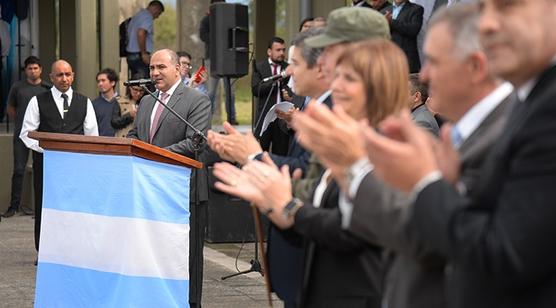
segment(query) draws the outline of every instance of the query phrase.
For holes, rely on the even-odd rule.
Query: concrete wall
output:
[[[100,39],[99,46],[100,54],[99,56],[100,68],[110,67],[118,71],[120,70],[119,61],[119,31],[114,29],[119,29],[119,10],[118,1],[110,0],[100,0],[100,10],[99,14],[100,28]]]
[[[73,88],[78,91],[92,98],[98,95],[96,87],[96,74],[101,68],[110,67],[119,70],[119,44],[118,30],[119,18],[118,1],[110,0],[39,0],[38,4],[39,20],[39,56],[45,68],[42,77],[49,81],[48,75],[51,63],[60,58],[68,61],[72,66],[76,75]]]
[[[57,24],[55,21],[55,0],[38,0],[39,22],[39,43],[38,47],[39,53],[39,57],[43,65],[44,66],[42,79],[49,81],[48,75],[50,71],[50,65],[58,58],[57,51]]]
[[[255,60],[260,61],[267,58],[268,41],[275,35],[276,29],[276,0],[261,0],[255,1],[254,8],[254,45]]]
[[[75,31],[74,44],[76,53],[74,61],[69,63],[74,64],[74,70],[76,74],[74,85],[75,89],[85,95],[92,99],[98,95],[96,84],[96,73],[100,70],[99,59],[99,45],[100,39],[104,34],[99,32],[99,26],[97,22],[98,10],[98,5],[97,1],[85,0],[75,0],[75,16],[77,16],[74,25]],[[118,49],[113,50],[118,52]]]

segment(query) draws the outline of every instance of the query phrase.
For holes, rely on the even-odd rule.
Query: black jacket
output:
[[[428,249],[433,249],[447,258],[451,267],[448,299],[451,307],[556,307],[556,239],[549,235],[556,234],[556,208],[553,203],[556,198],[556,138],[556,103],[556,87],[556,67],[551,67],[544,72],[525,101],[515,105],[504,131],[491,150],[482,170],[481,177],[469,201],[461,198],[451,185],[443,181],[438,181],[429,185],[418,194],[410,222],[410,233],[420,240],[421,245]]]
[[[417,38],[423,23],[424,8],[421,6],[407,1],[403,6],[396,20],[392,20],[390,27],[392,39],[405,53],[408,59],[410,71],[410,73],[418,73],[420,69],[420,60],[418,51]],[[393,6],[391,5],[382,11],[393,11]]]

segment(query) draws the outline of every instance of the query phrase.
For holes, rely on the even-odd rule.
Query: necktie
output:
[[[150,132],[149,141],[152,142],[152,140],[156,131],[161,114],[165,107],[160,104],[160,102],[157,106],[157,107],[153,121],[151,125]],[[165,93],[166,92],[161,92],[160,99],[163,103],[164,104],[166,104],[169,94]]]
[[[277,65],[276,63],[272,63],[273,70],[272,74],[273,76],[278,74],[277,71]]]
[[[460,132],[459,131],[456,126],[453,126],[451,131],[451,135],[452,143],[453,144],[455,148],[459,148],[463,140],[463,139]]]
[[[64,93],[60,95],[63,99],[63,106],[62,119],[64,119],[69,109],[68,98],[67,94]]]

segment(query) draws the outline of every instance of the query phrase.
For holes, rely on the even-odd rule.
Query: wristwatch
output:
[[[296,212],[303,206],[303,202],[299,199],[298,198],[294,198],[284,207],[283,212],[284,217],[286,220],[295,216]]]

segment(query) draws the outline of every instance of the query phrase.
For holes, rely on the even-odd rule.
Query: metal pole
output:
[[[312,17],[312,0],[301,0],[299,1],[300,21],[308,17]]]

